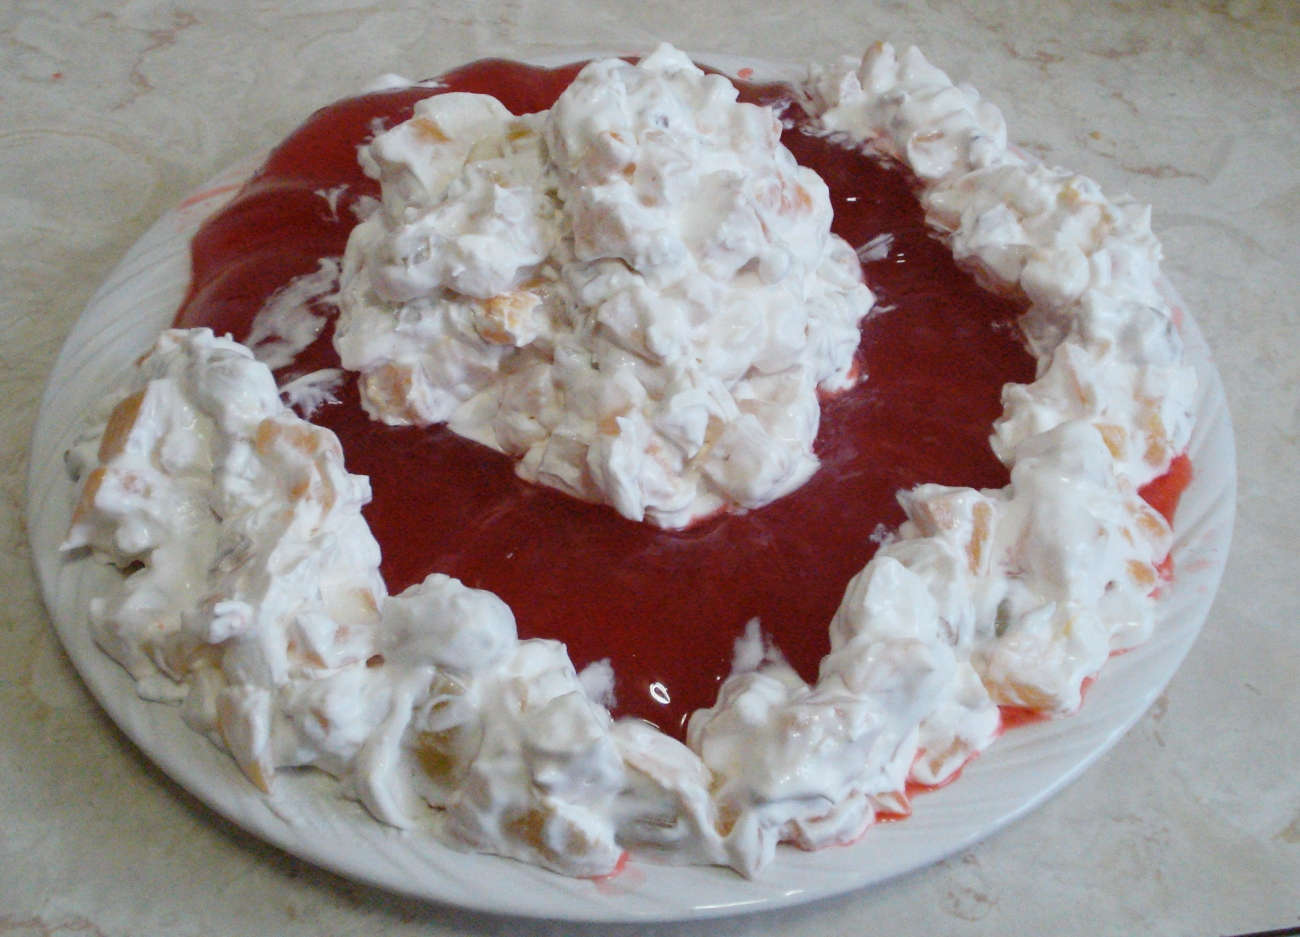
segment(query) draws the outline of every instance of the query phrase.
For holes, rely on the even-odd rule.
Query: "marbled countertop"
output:
[[[0,935],[493,934],[1089,934],[1215,935],[1300,925],[1300,388],[1300,4],[1265,0],[1091,3],[1075,0],[904,3],[843,0],[798,6],[773,0],[636,3],[625,0],[465,0],[461,3],[348,0],[85,0],[18,0],[0,5],[0,384],[7,403],[0,418]],[[663,38],[685,48],[803,63],[861,51],[874,38],[917,44],[939,65],[1004,107],[1014,143],[1152,204],[1169,274],[1197,317],[1219,364],[1235,420],[1241,474],[1236,539],[1220,593],[1201,638],[1172,684],[1130,734],[1080,780],[1032,815],[960,856],[883,886],[793,910],[695,925],[615,927],[520,922],[409,901],[345,881],[280,853],[224,822],[164,777],[118,732],[85,691],[54,636],[33,578],[23,521],[27,448],[43,384],[65,335],[109,269],[158,216],[229,163],[276,142],[311,111],[387,71],[422,77],[484,55],[523,57],[593,49],[644,50]]]

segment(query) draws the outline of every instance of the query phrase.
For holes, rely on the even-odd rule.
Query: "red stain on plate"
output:
[[[242,180],[202,190],[191,195],[181,202],[178,208],[185,209],[218,196],[233,192],[241,188],[244,184]]]

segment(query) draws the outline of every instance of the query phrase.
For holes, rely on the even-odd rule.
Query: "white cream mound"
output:
[[[819,466],[812,450],[820,415],[817,393],[848,387],[860,321],[873,305],[852,249],[829,231],[832,214],[825,184],[780,145],[781,123],[769,108],[740,103],[729,80],[702,72],[679,51],[665,45],[635,66],[614,58],[587,65],[549,111],[516,118],[490,96],[449,92],[416,103],[414,117],[362,148],[362,167],[382,184],[383,206],[355,229],[345,255],[335,344],[345,368],[359,372],[362,404],[371,416],[391,424],[448,424],[453,430],[517,458],[518,475],[582,499],[610,504],[625,517],[675,529],[723,509],[757,509],[802,485]]]
[[[991,442],[1012,473],[1002,491],[923,485],[898,495],[909,520],[848,585],[816,683],[805,683],[751,622],[714,707],[692,714],[686,745],[637,720],[611,720],[607,661],[577,673],[560,643],[517,638],[512,612],[497,597],[436,574],[397,597],[385,595],[377,547],[360,513],[369,493],[366,479],[346,473],[337,440],[284,406],[268,368],[243,347],[203,330],[166,332],[141,364],[130,393],[70,458],[83,483],[65,550],[89,549],[124,569],[119,586],[90,604],[94,639],[137,678],[140,695],[181,703],[185,721],[231,753],[254,784],[269,791],[281,767],[314,765],[338,777],[378,820],[572,875],[608,874],[628,849],[672,862],[723,864],[755,876],[785,841],[808,849],[854,841],[882,814],[908,812],[907,782],[942,784],[997,736],[1000,703],[1063,716],[1080,707],[1082,686],[1113,653],[1145,641],[1155,624],[1157,568],[1170,551],[1171,529],[1136,493],[1187,446],[1195,381],[1166,305],[1154,288],[1159,254],[1142,208],[1106,200],[1089,180],[1026,162],[1006,148],[1000,115],[919,56],[878,45],[864,59],[816,74],[808,105],[825,131],[907,163],[924,183],[921,197],[935,226],[994,288],[1030,297],[1025,329],[1040,359],[1035,383],[1008,386]],[[569,411],[530,443],[551,452],[563,426],[588,453],[669,412],[646,353],[662,312],[673,335],[681,300],[625,307],[611,297],[651,287],[626,256],[581,259],[577,228],[529,247],[530,224],[493,226],[491,212],[476,214],[474,237],[502,238],[519,259],[468,278],[456,252],[402,262],[385,252],[411,201],[417,243],[445,220],[419,199],[459,184],[493,204],[553,205],[551,190],[526,195],[461,164],[440,184],[385,156],[382,136],[370,152],[402,193],[356,239],[344,290],[410,292],[348,322],[378,346],[414,349],[410,375],[454,367],[438,348],[498,349],[462,375],[492,377],[459,396],[420,392],[402,405],[496,414],[476,425],[493,427],[521,373],[547,372],[529,393],[590,380],[599,406],[626,390],[611,425],[590,415],[593,437]],[[846,377],[841,367],[813,375],[803,351],[770,373],[756,363],[777,334],[758,329],[752,342],[718,345],[723,366],[702,360],[667,371],[694,375],[704,411],[728,397],[710,396],[715,367],[737,378],[724,392],[767,433],[766,409],[745,409],[735,388],[784,374],[802,389]],[[598,63],[583,74],[607,76],[606,93],[584,81],[576,95],[647,93],[681,77],[702,102],[732,100],[718,79],[698,77],[674,52],[660,50],[639,73],[620,62]],[[521,132],[511,145],[559,151],[557,131],[501,118]],[[576,283],[605,283],[584,326],[564,299]],[[488,302],[521,274],[537,301],[498,308]],[[483,344],[490,308],[502,310],[500,342]],[[558,268],[545,259],[567,242],[574,255]],[[480,108],[495,127],[492,105],[453,100],[447,108]],[[816,295],[807,270],[790,284]],[[444,340],[420,345],[421,322]],[[643,486],[626,504],[653,505]],[[745,110],[743,126],[774,127]],[[573,470],[599,475],[589,454]],[[720,423],[714,450],[738,422]],[[576,193],[559,170],[555,191]],[[625,244],[659,243],[630,232]]]

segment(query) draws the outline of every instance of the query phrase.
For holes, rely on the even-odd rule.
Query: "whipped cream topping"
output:
[[[335,435],[303,420],[282,403],[270,371],[246,347],[198,329],[166,331],[140,365],[133,389],[98,430],[98,450],[75,454],[87,469],[64,550],[90,549],[127,571],[118,588],[90,603],[90,626],[96,642],[138,679],[143,694],[182,701],[185,722],[229,751],[252,782],[269,793],[280,767],[312,765],[334,774],[378,819],[399,827],[439,823],[455,841],[583,876],[608,871],[621,854],[608,818],[624,777],[607,710],[590,700],[562,645],[544,640],[518,641],[512,611],[496,597],[437,574],[391,598],[378,572],[380,551],[360,512],[371,496],[367,478],[347,474]]]
[[[1020,323],[1039,364],[1039,379],[1029,386],[1013,385],[1004,392],[1005,413],[995,426],[993,449],[1010,466],[1018,443],[1070,420],[1086,420],[1100,430],[1127,480],[1139,486],[1162,474],[1190,437],[1195,375],[1182,359],[1182,346],[1168,306],[1157,289],[1161,248],[1150,228],[1150,209],[1125,196],[1111,202],[1091,179],[1031,161],[1006,145],[1006,126],[999,111],[968,85],[957,86],[914,47],[899,57],[888,44],[879,44],[861,59],[815,73],[807,92],[824,131],[908,165],[922,184],[920,198],[932,226],[947,237],[956,258],[992,290],[1026,297],[1032,306]]]
[[[816,394],[849,387],[860,321],[873,305],[852,249],[830,232],[831,210],[825,184],[780,145],[781,124],[769,108],[740,103],[730,81],[698,70],[681,52],[664,45],[634,66],[615,58],[587,65],[549,111],[515,118],[494,97],[452,92],[420,101],[411,120],[382,134],[362,151],[362,166],[383,184],[383,207],[355,229],[345,256],[336,346],[345,367],[359,372],[363,406],[372,417],[394,424],[441,424],[516,458],[520,477],[613,507],[628,518],[675,529],[723,509],[755,509],[799,487],[819,466],[812,449],[821,412]]]
[[[279,767],[313,765],[331,773],[381,821],[572,875],[608,874],[628,848],[666,861],[722,864],[755,876],[784,841],[809,849],[853,842],[881,815],[909,812],[908,783],[943,784],[998,735],[1001,704],[1065,716],[1110,654],[1145,641],[1154,626],[1159,569],[1171,546],[1171,528],[1137,493],[1187,447],[1195,379],[1155,280],[1159,256],[1142,208],[1107,200],[1090,180],[1034,165],[1007,148],[1000,114],[910,50],[901,57],[882,44],[864,58],[813,74],[806,105],[824,132],[908,164],[923,184],[920,195],[934,225],[990,287],[1031,299],[1023,327],[1040,361],[1037,381],[1008,387],[991,442],[1012,473],[1002,491],[923,485],[898,495],[909,519],[847,587],[816,682],[805,683],[752,621],[714,706],[692,714],[685,745],[636,720],[611,720],[608,663],[577,673],[560,643],[518,639],[512,613],[497,597],[436,574],[398,596],[386,596],[375,543],[361,516],[368,482],[346,473],[335,437],[297,418],[251,351],[203,330],[166,332],[142,363],[131,392],[71,459],[83,488],[64,549],[90,549],[124,569],[120,587],[91,603],[94,639],[138,679],[141,695],[182,701],[186,721],[230,751],[253,783],[270,790]],[[555,166],[499,159],[505,150],[572,154],[589,137],[559,133],[588,95],[667,100],[665,86],[690,88],[702,112],[735,94],[662,48],[636,71],[618,61],[589,66],[574,98],[537,121],[504,117],[489,99],[455,95],[374,142],[366,157],[385,179],[385,205],[359,230],[343,264],[345,347],[400,349],[363,374],[373,413],[417,421],[428,406],[492,439],[511,394],[558,407],[550,393],[595,380],[594,401],[623,407],[608,433],[588,410],[596,436],[621,439],[638,420],[665,415],[647,356],[615,341],[616,312],[635,307],[642,348],[683,309],[681,296],[625,307],[604,289],[649,290],[663,286],[626,256],[581,259],[577,228],[540,223],[574,185]],[[718,346],[738,380],[725,390],[744,415],[737,388],[782,374],[808,378],[810,361],[758,374],[756,337],[745,352]],[[579,423],[568,413],[532,441],[547,453],[567,437],[586,447],[568,478],[601,477],[599,439],[558,433]],[[597,282],[595,314],[580,322],[570,298]],[[469,153],[444,161],[393,156],[420,147]],[[751,112],[722,109],[737,127],[770,127]],[[377,376],[398,359],[410,363],[409,382]],[[694,498],[722,496],[701,467]],[[843,264],[845,296],[858,295],[855,266]],[[538,299],[491,305],[508,288]],[[602,225],[601,197],[580,195]],[[625,238],[653,253],[644,231]]]

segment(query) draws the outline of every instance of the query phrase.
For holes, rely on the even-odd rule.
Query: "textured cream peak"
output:
[[[668,45],[633,66],[616,58],[587,65],[550,111],[515,119],[492,98],[450,93],[420,101],[411,120],[376,138],[362,160],[383,185],[384,208],[355,230],[344,263],[341,317],[335,341],[345,367],[362,372],[363,402],[371,416],[392,423],[448,423],[453,430],[516,457],[520,476],[663,527],[679,527],[720,510],[757,508],[803,485],[819,465],[812,451],[820,414],[817,393],[847,387],[861,319],[873,304],[852,250],[829,231],[831,212],[825,184],[780,145],[780,124],[768,108],[738,103],[736,90],[723,76],[707,75]]]

